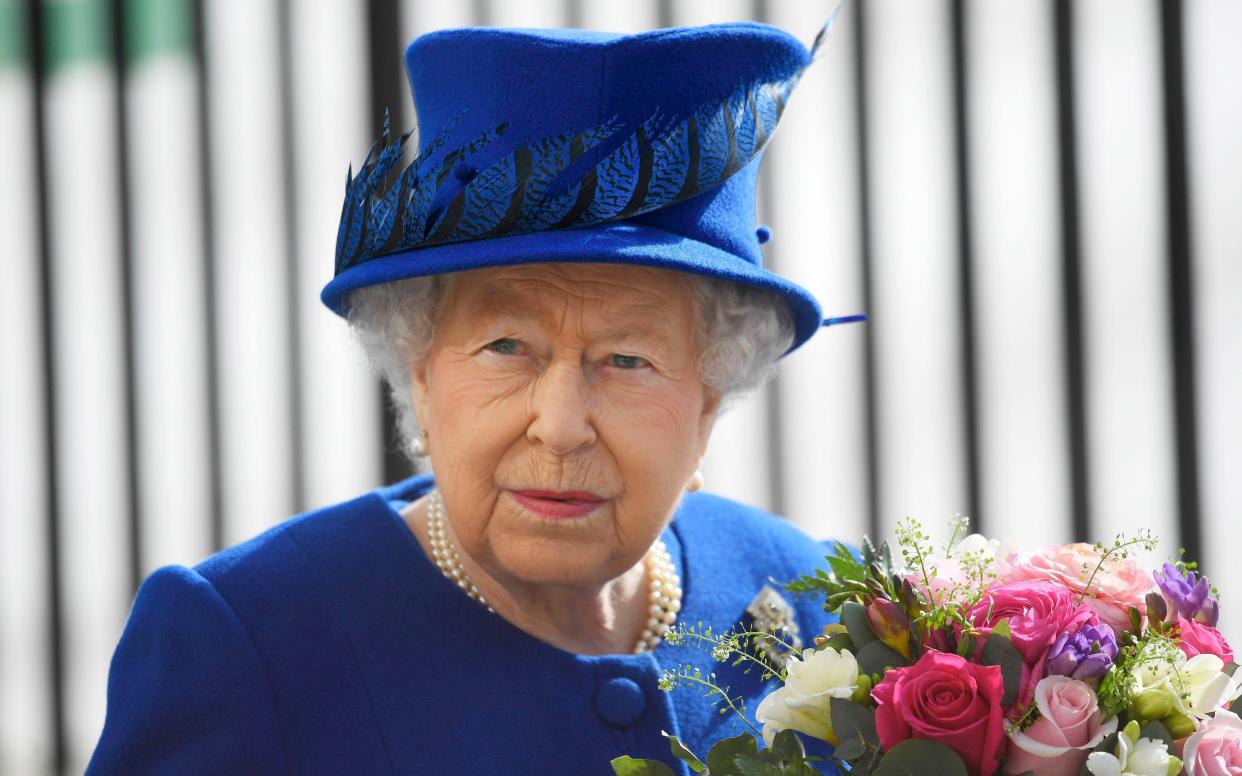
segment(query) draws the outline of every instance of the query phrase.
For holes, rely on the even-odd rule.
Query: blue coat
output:
[[[509,774],[611,774],[610,759],[622,754],[661,759],[685,776],[690,772],[671,756],[661,730],[676,734],[702,757],[711,741],[743,731],[742,722],[690,688],[663,692],[656,685],[664,669],[687,664],[716,674],[753,711],[764,691],[758,677],[715,662],[705,650],[665,643],[646,655],[578,656],[537,641],[466,597],[429,561],[397,510],[432,487],[431,478],[421,475],[341,504],[289,519],[249,541],[218,553],[192,568],[168,566],[151,573],[139,591],[110,667],[106,723],[87,772],[91,776],[157,774]],[[702,622],[724,631],[745,618],[746,607],[769,578],[784,582],[823,564],[824,548],[785,521],[721,497],[686,493],[663,536],[684,583],[682,622]],[[787,596],[798,610],[801,633],[809,639],[829,620],[815,598]]]

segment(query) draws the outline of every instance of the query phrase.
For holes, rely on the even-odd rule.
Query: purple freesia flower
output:
[[[1101,677],[1110,669],[1118,653],[1118,647],[1113,629],[1105,623],[1096,624],[1086,623],[1076,633],[1062,632],[1054,642],[1047,655],[1045,666],[1048,674],[1064,675],[1077,680],[1084,681]]]
[[[1173,615],[1189,620],[1194,620],[1215,627],[1219,614],[1218,603],[1209,596],[1210,589],[1207,578],[1199,578],[1195,572],[1188,572],[1184,575],[1172,564],[1165,562],[1162,567],[1163,573],[1154,571],[1153,575]]]

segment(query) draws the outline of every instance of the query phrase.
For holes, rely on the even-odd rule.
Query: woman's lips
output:
[[[510,492],[516,501],[528,510],[549,518],[562,519],[582,517],[592,512],[604,503],[604,500],[587,491],[574,491],[516,490]]]

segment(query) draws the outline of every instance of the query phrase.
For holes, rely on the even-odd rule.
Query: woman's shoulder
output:
[[[758,567],[772,573],[779,569],[789,579],[812,572],[814,568],[826,566],[825,557],[830,552],[824,543],[813,538],[792,522],[765,510],[711,493],[686,493],[676,514],[674,524],[682,540],[699,546],[703,556],[726,568]]]
[[[322,550],[330,547],[339,552],[360,549],[359,545],[376,541],[392,527],[384,523],[391,520],[382,489],[365,493],[355,498],[287,517],[258,534],[213,554],[193,566],[194,570],[213,583],[258,575],[272,579],[287,578],[297,569],[320,564],[325,560]]]

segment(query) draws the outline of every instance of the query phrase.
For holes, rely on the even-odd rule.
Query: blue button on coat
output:
[[[578,656],[531,637],[469,599],[429,561],[397,510],[433,487],[429,476],[418,476],[338,505],[298,516],[190,568],[169,565],[150,574],[140,589],[111,664],[105,725],[87,772],[91,776],[158,774],[525,774],[608,775],[611,759],[622,754],[664,760],[679,775],[690,771],[671,756],[662,730],[676,735],[701,756],[712,741],[741,732],[744,724],[693,689],[662,691],[656,686],[663,670],[681,665],[697,667],[745,698],[750,715],[767,689],[757,675],[716,663],[704,649],[664,644],[645,655]],[[685,494],[663,538],[684,583],[682,621],[726,629],[746,619],[745,608],[770,577],[783,582],[823,564],[824,548],[788,523],[761,511],[707,493]],[[792,598],[804,637],[818,633],[829,619],[813,597]]]

